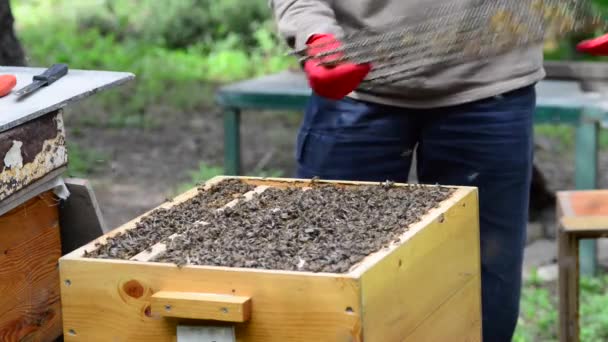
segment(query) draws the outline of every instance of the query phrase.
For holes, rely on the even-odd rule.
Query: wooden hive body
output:
[[[34,197],[0,217],[0,341],[31,341],[52,342],[61,334],[61,321],[59,275],[57,268],[57,261],[61,255],[59,216],[56,196],[49,191]]]
[[[450,197],[411,226],[395,243],[369,256],[345,273],[323,273],[189,265],[179,267],[174,264],[131,260],[97,259],[83,256],[109,237],[133,228],[141,216],[60,259],[61,291],[65,341],[175,341],[177,324],[234,324],[237,341],[481,341],[480,259],[477,192],[475,188],[457,187]],[[295,186],[308,187],[310,182],[293,179],[267,179],[244,177],[217,177],[207,182],[206,187],[228,178],[237,178],[254,185],[278,187]],[[196,196],[197,189],[193,189],[158,207],[169,208]],[[372,183],[354,182],[324,182],[347,186]]]

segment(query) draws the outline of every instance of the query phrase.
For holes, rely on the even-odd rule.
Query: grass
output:
[[[96,95],[89,103],[99,111],[112,114],[100,121],[96,118],[88,123],[113,127],[134,126],[145,126],[152,121],[146,119],[147,114],[160,106],[171,110],[190,111],[211,105],[209,86],[279,71],[294,65],[295,60],[285,56],[281,46],[276,45],[276,36],[268,25],[257,25],[252,35],[256,42],[253,48],[246,50],[241,46],[240,37],[229,33],[217,41],[195,42],[188,46],[177,49],[167,47],[141,32],[141,26],[155,19],[146,19],[144,9],[157,5],[152,1],[143,1],[140,8],[133,8],[133,1],[114,1],[25,0],[12,3],[16,24],[16,30],[32,66],[47,66],[54,63],[66,63],[73,69],[107,70],[133,72],[137,80],[129,86]],[[114,6],[111,11],[107,8],[110,3]]]
[[[534,126],[536,136],[543,136],[554,140],[558,145],[558,149],[562,151],[570,150],[574,151],[576,140],[576,128],[571,125],[559,124],[561,125],[543,124]],[[598,144],[601,150],[608,148],[608,132],[601,130],[598,139]]]
[[[109,159],[106,155],[95,150],[83,148],[72,142],[67,142],[68,158],[68,169],[67,173],[69,177],[87,177],[105,163]]]
[[[559,324],[558,309],[558,299],[552,287],[548,286],[535,276],[523,286],[520,317],[513,342],[534,342],[539,341],[543,342],[558,341],[558,328]],[[582,342],[608,341],[608,274],[603,273],[595,277],[580,277],[580,336]]]

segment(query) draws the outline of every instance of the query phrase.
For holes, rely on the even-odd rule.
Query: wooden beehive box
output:
[[[186,324],[233,325],[237,341],[481,341],[480,257],[477,189],[467,187],[446,187],[397,184],[241,177],[218,177],[165,203],[60,259],[61,292],[65,341],[175,341],[177,326]]]

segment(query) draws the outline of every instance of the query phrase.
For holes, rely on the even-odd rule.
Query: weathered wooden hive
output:
[[[218,337],[216,341],[477,341],[481,340],[480,264],[477,189],[467,187],[422,186],[401,184],[239,177],[217,177],[163,204],[60,259],[61,294],[65,341],[174,341],[191,326],[211,330],[211,326],[234,335]]]
[[[12,92],[0,98],[0,342],[25,341],[51,342],[61,336],[62,324],[59,278],[57,262],[64,251],[68,251],[73,246],[80,246],[91,238],[95,232],[74,229],[75,215],[71,208],[84,208],[86,203],[79,203],[72,186],[74,180],[63,180],[68,164],[67,140],[64,123],[64,108],[77,101],[122,84],[134,78],[133,74],[101,71],[70,70],[68,74],[51,85],[39,90],[20,100]],[[33,77],[44,72],[45,68],[8,67],[0,66],[0,74],[14,75],[17,79],[15,90],[26,86],[32,82]]]

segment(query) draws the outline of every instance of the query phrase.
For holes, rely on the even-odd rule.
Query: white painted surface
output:
[[[4,166],[12,169],[15,168],[21,168],[23,165],[23,159],[21,149],[23,142],[19,141],[14,141],[11,147],[6,154],[4,160]]]
[[[0,98],[0,132],[4,131],[45,114],[63,107],[70,103],[92,95],[99,91],[118,86],[134,78],[133,73],[102,71],[74,70],[70,69],[66,75],[49,86],[43,87],[34,93],[20,100],[13,93],[31,83],[33,76],[43,73],[46,68],[0,67],[0,74],[14,74],[17,78],[17,84],[10,94]]]

